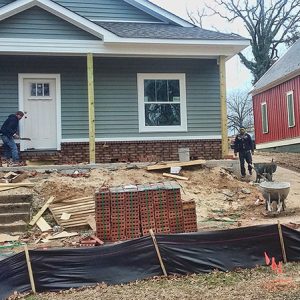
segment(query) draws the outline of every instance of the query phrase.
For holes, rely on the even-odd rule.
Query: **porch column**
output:
[[[219,67],[220,87],[220,93],[221,113],[221,126],[222,146],[222,158],[224,158],[227,154],[228,156],[228,135],[227,120],[227,116],[226,95],[226,79],[225,60],[225,56],[220,56],[219,59]]]
[[[93,54],[88,52],[87,57],[87,65],[88,95],[89,117],[89,163],[94,165],[96,161],[95,156],[95,117],[94,96],[94,79],[93,58]]]

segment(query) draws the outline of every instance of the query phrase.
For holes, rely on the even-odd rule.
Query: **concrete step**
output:
[[[0,203],[0,213],[26,213],[30,214],[30,208],[31,204],[29,203],[24,202],[22,203]]]
[[[19,221],[15,222],[7,224],[0,224],[0,233],[13,234],[19,234],[24,232],[27,230],[27,226],[26,222],[22,221]]]
[[[13,194],[15,195],[9,194],[10,195],[4,194],[0,194],[0,203],[31,203],[32,201],[33,195],[31,194]]]
[[[7,224],[12,223],[18,221],[30,222],[29,221],[30,216],[29,213],[0,213],[0,224]]]

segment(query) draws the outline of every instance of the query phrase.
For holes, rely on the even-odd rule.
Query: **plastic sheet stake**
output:
[[[30,282],[33,293],[36,294],[36,292],[34,280],[31,264],[28,248],[26,243],[24,246],[25,255],[28,269],[28,270]]]
[[[157,242],[156,238],[155,237],[154,233],[152,229],[150,229],[149,232],[153,240],[153,241],[157,254],[164,276],[167,276],[167,273],[163,262],[161,256]]]

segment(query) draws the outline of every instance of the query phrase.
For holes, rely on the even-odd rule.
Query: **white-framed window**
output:
[[[268,103],[265,102],[261,103],[261,107],[262,123],[262,132],[264,133],[268,133],[268,119],[267,104]]]
[[[184,73],[137,73],[139,115],[139,132],[154,132],[187,131],[186,91],[186,81]]]
[[[294,102],[293,91],[288,91],[286,95],[287,103],[287,107],[288,123],[288,127],[294,127],[295,125],[295,117],[294,106]]]

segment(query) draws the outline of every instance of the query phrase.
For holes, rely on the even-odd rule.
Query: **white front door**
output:
[[[49,75],[50,76],[35,74],[37,76],[22,74],[19,81],[21,94],[20,107],[24,112],[25,116],[20,123],[21,123],[20,133],[23,138],[30,138],[30,141],[21,141],[21,150],[58,150],[58,107],[57,90],[59,85],[57,77]]]

